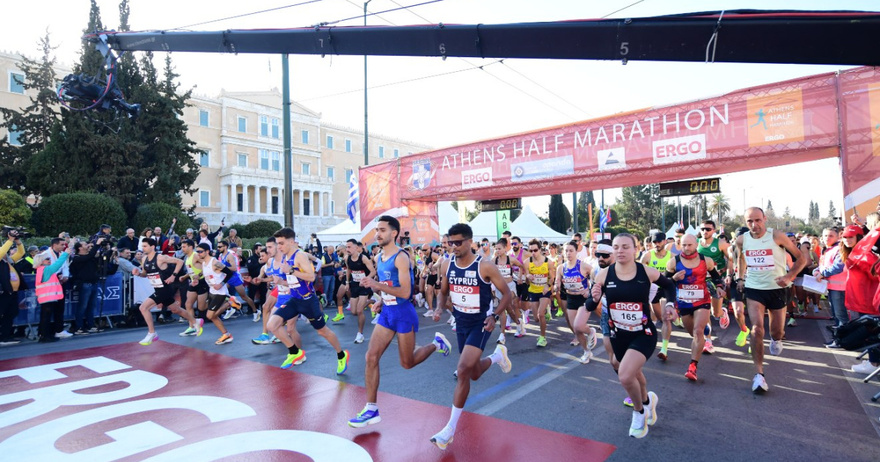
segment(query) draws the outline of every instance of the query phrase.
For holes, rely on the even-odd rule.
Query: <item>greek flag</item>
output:
[[[610,220],[609,213],[607,207],[604,209],[600,209],[600,213],[599,222],[600,233],[604,233],[606,227]]]
[[[356,222],[357,206],[359,192],[358,191],[358,183],[357,178],[354,172],[353,172],[350,177],[349,193],[348,197],[347,206],[347,212],[349,217],[354,224]]]

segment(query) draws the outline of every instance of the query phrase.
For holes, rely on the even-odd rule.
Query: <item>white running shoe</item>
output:
[[[356,336],[354,343],[359,344],[363,343],[364,342],[364,338],[363,334],[359,332]]]
[[[442,450],[445,450],[447,446],[453,442],[454,434],[454,430],[447,425],[439,432],[432,437],[430,441]]]
[[[427,318],[433,317],[433,310],[429,309],[422,315]]]
[[[154,332],[150,334],[148,331],[148,333],[143,340],[139,342],[140,345],[147,346],[153,343],[153,341],[157,340],[159,338],[158,334]]]
[[[646,423],[646,417],[644,413],[640,413],[637,411],[633,410],[632,422],[629,431],[629,436],[636,438],[642,438],[646,436],[648,432],[648,426]]]
[[[372,318],[371,323],[371,324],[375,325],[377,324],[379,319],[379,314]]]
[[[852,372],[863,374],[869,374],[873,372],[877,367],[872,365],[869,360],[864,360],[860,363],[852,366],[851,369]]]
[[[501,333],[498,338],[496,342],[496,343],[500,345],[504,345],[506,344],[505,335],[502,333]]]
[[[62,331],[55,334],[55,337],[61,339],[69,338],[73,336],[74,335],[70,333],[66,330],[62,330]]]
[[[508,356],[507,348],[503,345],[497,345],[493,354],[500,354],[502,358],[498,364],[504,373],[509,373],[512,368],[512,364]]]
[[[769,349],[770,354],[776,356],[780,355],[782,353],[783,349],[783,345],[782,340],[777,341],[772,339],[771,338]]]
[[[763,375],[757,373],[753,379],[752,388],[753,393],[762,393],[767,391],[769,387]]]
[[[584,354],[580,357],[580,361],[583,365],[589,363],[593,355],[591,350],[584,350]]]
[[[230,307],[226,310],[222,316],[223,321],[224,320],[229,320],[234,315],[236,310],[235,309]]]
[[[445,322],[449,325],[454,325],[455,321],[454,316],[450,315],[449,319]]]
[[[589,333],[587,337],[587,346],[588,350],[591,350],[595,348],[597,343],[597,333],[595,328],[591,327]]]
[[[258,310],[253,313],[253,322],[260,322],[262,316],[260,310]]]
[[[656,422],[658,418],[657,414],[656,407],[659,401],[658,396],[653,391],[649,391],[648,394],[649,403],[646,409],[646,421],[647,425],[653,426]]]

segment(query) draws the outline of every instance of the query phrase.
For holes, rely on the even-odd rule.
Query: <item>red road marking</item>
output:
[[[450,460],[464,461],[541,460],[603,461],[615,450],[615,446],[467,412],[460,420],[454,442],[443,452],[432,445],[428,439],[447,423],[450,408],[381,393],[379,399],[383,422],[361,429],[350,429],[345,423],[362,408],[365,398],[364,388],[183,346],[159,342],[148,347],[126,344],[57,353],[0,362],[0,452],[5,460],[52,459],[52,451],[87,456],[90,462],[119,459],[140,460],[155,456],[169,460],[210,460],[247,453],[249,460],[309,460],[292,452],[311,453],[313,460],[341,460],[409,461]],[[12,370],[98,357],[108,358],[99,362],[116,364],[119,369],[100,373],[79,365],[58,369],[61,374],[33,384],[14,374]],[[101,395],[112,392],[133,395],[107,402]],[[109,377],[127,375],[137,386],[130,386]],[[86,389],[77,381],[96,380],[106,383]],[[62,402],[60,407],[39,408],[41,404],[57,398]],[[90,399],[94,403],[70,405],[72,399]],[[120,429],[137,424],[130,438]],[[152,383],[154,387],[141,394],[135,390]],[[349,374],[363,370],[356,362],[349,370]],[[65,393],[79,390],[76,396],[63,400]],[[45,448],[45,453],[35,454],[35,448]]]

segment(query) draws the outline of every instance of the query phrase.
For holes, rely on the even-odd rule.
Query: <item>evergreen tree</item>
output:
[[[837,212],[833,201],[834,200],[829,201],[829,207],[828,218],[833,219],[837,216]]]
[[[551,196],[548,214],[548,226],[560,233],[567,234],[568,229],[571,225],[571,214],[564,205],[561,194],[556,194]]]
[[[618,205],[618,210],[620,213],[617,217],[617,224],[630,229],[638,229],[645,230],[661,227],[662,218],[660,212],[659,190],[658,185],[642,185],[622,188],[622,197],[621,201]]]
[[[592,204],[592,209],[594,212],[597,210],[596,205],[592,191],[588,191],[584,192],[581,192],[577,202],[578,230],[581,231],[589,231],[591,224],[591,218],[589,215],[589,204]],[[594,222],[592,226],[596,226]]]
[[[14,146],[9,143],[8,137],[0,141],[0,187],[27,195],[33,192],[26,184],[27,171],[34,156],[48,146],[50,133],[59,119],[59,114],[56,108],[58,100],[54,90],[56,78],[54,70],[56,59],[53,55],[54,48],[50,43],[50,38],[48,32],[39,42],[42,53],[40,60],[32,60],[23,56],[20,66],[24,76],[24,81],[20,82],[25,90],[36,90],[36,96],[29,96],[30,104],[21,110],[0,108],[3,118],[0,127],[19,132],[18,141],[20,145]]]

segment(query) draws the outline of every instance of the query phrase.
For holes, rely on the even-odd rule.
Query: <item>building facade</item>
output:
[[[281,92],[276,89],[266,91],[240,92],[222,92],[216,97],[192,96],[182,118],[188,126],[188,136],[202,152],[196,156],[201,172],[194,185],[195,194],[182,196],[185,209],[195,205],[195,213],[214,227],[225,219],[225,224],[246,223],[259,219],[268,219],[283,223],[287,187],[284,183],[284,171]],[[347,219],[346,206],[350,177],[364,162],[363,131],[341,126],[322,120],[321,114],[294,102],[291,106],[292,178],[289,187],[293,194],[294,227],[298,235],[306,235],[326,229]],[[21,58],[16,54],[0,53],[0,107],[21,108],[28,104],[28,97],[16,80],[24,77],[17,65]],[[381,162],[429,149],[417,143],[371,133],[369,164]],[[58,68],[57,74],[60,79],[70,71]],[[17,135],[13,132],[9,134],[13,145]],[[1,128],[0,137],[8,135]]]

